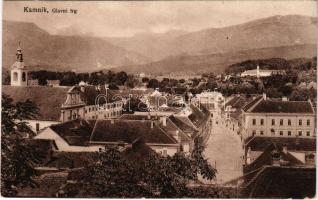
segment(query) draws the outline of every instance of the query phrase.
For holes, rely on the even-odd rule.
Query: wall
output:
[[[11,70],[11,85],[14,86],[27,86],[28,75],[27,70],[16,69],[12,69],[14,70]],[[22,74],[23,72],[26,73],[25,81],[22,81]],[[17,80],[14,80],[14,73],[17,73]]]
[[[244,134],[242,138],[246,138],[252,135],[254,129],[257,136],[276,137],[296,137],[297,134],[299,138],[300,137],[315,137],[315,116],[308,114],[290,114],[286,113],[282,114],[272,113],[244,113],[243,130],[242,130]],[[260,125],[260,120],[264,118],[264,125]],[[253,125],[253,119],[257,120],[256,121],[256,125]],[[275,125],[272,125],[272,119],[276,120],[275,121]],[[291,121],[291,125],[288,125],[288,119],[292,120]],[[280,125],[280,120],[283,119],[283,125]],[[310,120],[310,126],[307,125],[307,120]],[[299,125],[300,118],[302,121],[302,126]],[[308,130],[310,132],[310,136],[306,136]],[[302,131],[302,136],[299,136],[299,131]],[[288,135],[288,131],[291,131],[291,136]],[[283,135],[280,135],[280,131],[283,131]],[[272,129],[275,131],[273,135]],[[261,135],[261,131],[263,131],[263,135]]]
[[[172,156],[179,151],[179,147],[178,145],[172,146],[165,145],[163,144],[164,145],[159,145],[151,144],[147,143],[148,146],[153,149],[156,153],[164,155],[164,151],[166,151],[166,155]]]

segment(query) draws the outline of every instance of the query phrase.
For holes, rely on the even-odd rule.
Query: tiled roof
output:
[[[187,123],[181,120],[180,117],[176,117],[172,115],[168,117],[170,118],[169,119],[184,132],[188,134],[192,134],[197,132],[196,131],[195,128],[190,125]]]
[[[92,127],[88,122],[84,120],[76,119],[77,120],[70,121],[63,123],[50,126],[50,128],[54,131],[66,141],[69,145],[80,146],[87,146],[92,132]]]
[[[131,114],[125,114],[121,116],[120,119],[127,120],[157,120],[161,117],[158,116],[150,115],[148,117],[148,114],[143,115]],[[150,119],[147,118],[150,117]]]
[[[289,152],[290,151],[316,151],[316,139],[312,138],[297,138],[277,137],[255,137],[250,140],[249,141],[246,145],[251,148],[252,151],[264,151],[270,143],[271,144],[275,144],[278,148],[282,149],[282,146],[286,146]]]
[[[278,154],[279,153],[281,159],[285,162],[284,165],[285,166],[295,166],[304,165],[304,164],[288,152],[287,153],[283,152],[281,148],[275,146],[275,144],[271,143],[272,144],[267,144],[267,147],[265,148],[263,153],[259,156],[258,156],[256,160],[255,160],[250,164],[244,167],[244,173],[248,173],[248,172],[256,170],[260,168],[261,167],[268,165],[272,165],[272,154],[275,150]]]
[[[176,131],[180,129],[179,133],[183,141],[188,141],[190,140],[189,136],[185,135],[187,134],[183,132],[182,129],[175,124],[167,116],[166,121],[166,126],[163,126],[162,124],[161,117],[151,115],[149,119],[147,115],[142,115],[124,114],[126,115],[122,115],[120,119],[125,120],[126,120],[147,120],[155,120],[159,122],[157,123],[160,127],[162,129],[168,134],[172,136],[174,136]]]
[[[192,110],[192,112],[188,117],[194,125],[198,128],[205,124],[209,117],[209,111],[202,105],[200,105],[200,109],[195,106],[191,104],[190,106]]]
[[[175,124],[168,118],[166,120],[166,126],[165,126],[161,123],[160,122],[160,126],[165,132],[174,137],[177,133],[176,133],[178,130],[179,137],[180,135],[181,141],[189,141],[191,140],[190,136],[189,136],[185,133]]]
[[[314,111],[310,102],[306,101],[281,101],[265,100],[260,101],[255,107],[250,110],[250,112],[261,113],[314,113]]]
[[[241,190],[243,197],[247,198],[270,199],[295,199],[314,198],[316,194],[316,168],[310,167],[289,167],[271,166],[267,166],[261,171],[256,175],[252,182],[249,182],[249,184]]]
[[[256,98],[252,100],[243,107],[242,109],[246,112],[251,108],[263,98],[263,96],[256,96],[258,97],[254,97]]]
[[[125,120],[113,120],[113,124],[111,120],[101,120],[103,121],[98,120],[95,125],[93,135],[92,133],[91,142],[122,142],[131,143],[137,139],[142,138],[146,143],[169,144],[177,144],[176,140],[172,137],[168,135],[155,123],[152,129],[151,126],[152,122],[147,120],[143,121]]]
[[[225,103],[225,107],[228,106],[232,106],[234,108],[242,108],[246,103],[246,99],[242,96],[234,96],[231,100]]]
[[[2,85],[2,92],[10,96],[14,101],[14,102],[25,101],[28,99],[35,103],[39,109],[39,115],[36,119],[40,120],[59,121],[61,113],[60,109],[65,100],[67,96],[67,92],[69,88],[53,87],[36,86],[32,87],[22,87],[6,86]]]
[[[71,92],[80,93],[80,94],[82,101],[86,103],[86,105],[95,105],[95,101],[97,97],[97,96],[102,94],[106,96],[107,96],[107,103],[110,103],[120,99],[120,95],[119,94],[118,98],[115,97],[116,93],[109,89],[107,89],[107,92],[105,86],[94,86],[90,85],[80,86],[76,85],[69,91]],[[101,104],[105,103],[105,99],[104,98],[100,98],[100,102]],[[81,87],[85,88],[84,89],[82,92]]]

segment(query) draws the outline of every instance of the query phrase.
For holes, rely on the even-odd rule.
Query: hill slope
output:
[[[139,65],[125,66],[117,68],[116,70],[124,70],[131,73],[135,73],[142,72],[156,74],[165,74],[169,72],[171,73],[188,74],[190,73],[195,74],[200,74],[206,72],[210,72],[219,73],[223,72],[229,65],[251,59],[281,58],[289,59],[305,57],[303,58],[310,58],[316,56],[316,45],[312,44],[307,44],[305,45],[300,45],[286,46],[265,48],[223,53],[210,54],[193,56],[189,55],[172,56],[162,60],[143,65]]]
[[[158,61],[168,56],[174,56],[182,54],[198,55],[207,54],[212,54],[255,49],[306,44],[316,44],[316,24],[317,20],[315,18],[295,15],[289,15],[287,16],[275,16],[267,18],[255,20],[247,23],[221,28],[212,28],[190,33],[178,32],[178,34],[149,34],[143,37],[137,36],[139,35],[129,38],[106,38],[109,42],[127,49],[133,51],[141,53],[141,54]]]
[[[74,69],[78,71],[84,71],[103,69],[121,65],[145,63],[149,60],[137,53],[129,51],[111,44],[100,38],[81,36],[63,36],[51,35],[34,24],[32,23],[19,22],[3,21],[3,67],[10,67],[15,60],[16,49],[19,41],[21,41],[22,48],[24,55],[26,65],[30,66],[35,65],[41,68],[46,68],[64,70],[69,70]]]

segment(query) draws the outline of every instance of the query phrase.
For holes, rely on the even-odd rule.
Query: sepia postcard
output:
[[[1,197],[62,198],[209,198],[293,199],[316,198],[317,68],[317,1],[303,0],[258,1],[254,0],[244,1],[170,1],[3,1],[2,25],[1,148]]]

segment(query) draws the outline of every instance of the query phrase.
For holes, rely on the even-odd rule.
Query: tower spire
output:
[[[23,62],[23,57],[22,50],[20,45],[20,41],[19,41],[16,55],[16,61],[21,62]]]

